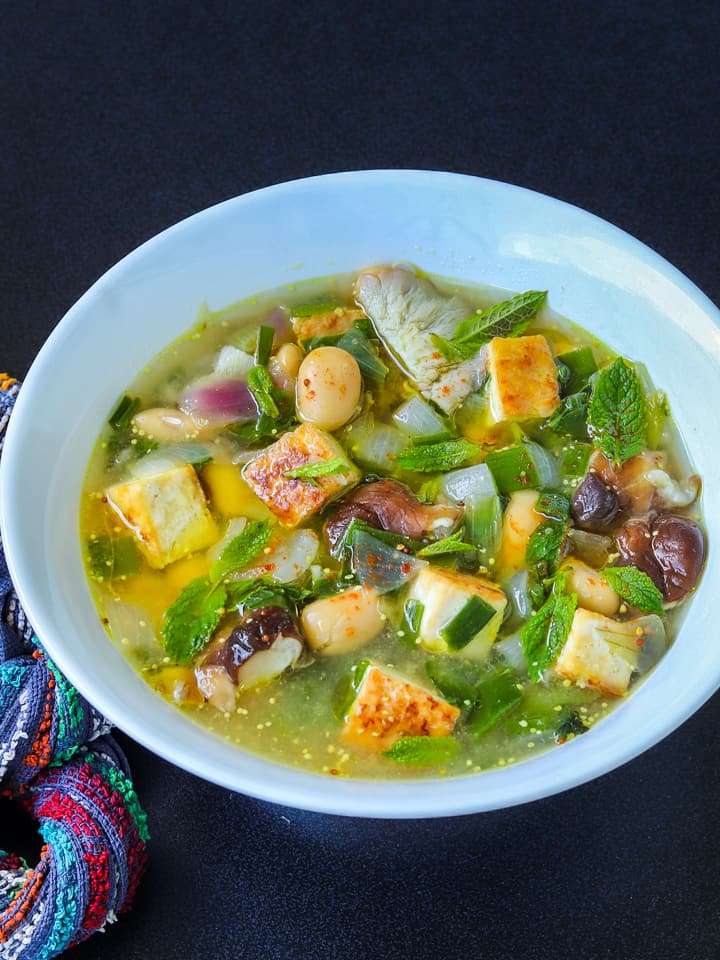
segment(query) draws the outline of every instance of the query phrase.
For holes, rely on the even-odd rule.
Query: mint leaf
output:
[[[278,417],[280,412],[274,398],[274,385],[267,369],[263,366],[255,366],[248,372],[247,384],[254,398],[260,413],[270,417]]]
[[[384,751],[382,755],[395,762],[407,765],[418,765],[437,766],[451,761],[458,755],[460,748],[459,742],[448,736],[435,737],[427,736],[419,736],[417,737],[405,737],[395,742],[388,751]]]
[[[409,448],[398,453],[395,458],[397,464],[406,469],[417,472],[439,472],[448,471],[460,466],[468,460],[476,456],[480,448],[466,439],[458,439],[424,444],[415,444]]]
[[[623,601],[641,610],[659,615],[663,615],[663,594],[646,573],[630,565],[621,567],[608,567],[602,570],[600,574],[610,585]]]
[[[474,347],[463,344],[456,344],[449,340],[435,333],[431,333],[430,338],[433,345],[442,355],[448,361],[454,363],[461,362],[470,357],[476,352]]]
[[[462,542],[463,530],[459,530],[454,534],[446,538],[430,544],[419,551],[417,557],[429,557],[466,552],[474,552],[476,547],[468,543]]]
[[[162,634],[166,652],[176,663],[185,663],[202,650],[216,629],[225,611],[226,591],[223,585],[213,585],[208,577],[200,577],[190,582],[165,613]]]
[[[474,353],[494,337],[515,337],[524,331],[543,305],[548,291],[527,291],[508,300],[494,305],[478,314],[460,323],[451,340],[453,345],[463,350],[463,345],[471,346]]]
[[[231,573],[248,565],[268,544],[271,534],[270,528],[267,521],[250,521],[240,534],[232,539],[224,549],[220,557],[213,565],[210,572],[210,578],[214,584],[222,580]]]
[[[528,563],[539,565],[538,573],[543,578],[553,575],[558,564],[562,547],[567,531],[566,523],[556,520],[547,520],[536,528],[530,536],[526,550],[525,558]]]
[[[305,464],[287,471],[282,475],[287,478],[297,479],[309,482],[314,486],[320,486],[315,482],[316,478],[334,474],[338,474],[348,472],[349,468],[347,462],[340,458],[335,458],[328,461],[321,461]]]
[[[617,466],[633,456],[642,452],[646,445],[647,428],[644,393],[640,379],[633,367],[619,357],[611,366],[602,370],[597,377],[588,409],[588,431],[596,446]]]
[[[535,681],[541,679],[543,672],[552,664],[559,654],[568,636],[577,604],[577,594],[565,594],[568,574],[559,575],[554,583],[552,592],[540,609],[534,613],[524,626],[520,636],[530,678]]]

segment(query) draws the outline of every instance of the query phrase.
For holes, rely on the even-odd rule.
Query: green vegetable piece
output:
[[[558,385],[561,395],[563,395],[567,392],[566,388],[571,378],[571,373],[570,368],[557,357],[554,360],[557,370]]]
[[[397,545],[389,545],[370,533],[356,530],[351,543],[352,556],[351,568],[359,583],[367,587],[371,587],[379,594],[388,593],[404,585],[417,573],[419,568],[426,566],[426,562],[417,560],[406,552],[406,548],[397,549]]]
[[[314,316],[319,316],[333,312],[340,306],[336,300],[329,299],[311,302],[294,307],[290,310],[293,317],[302,318]]]
[[[216,629],[225,611],[227,593],[224,585],[213,585],[208,577],[200,577],[190,582],[165,613],[162,632],[166,652],[171,659],[180,664],[187,662],[204,648]]]
[[[137,411],[141,402],[139,397],[134,397],[128,394],[124,394],[119,401],[108,419],[108,424],[116,430],[123,430],[129,427],[133,417]]]
[[[565,397],[547,422],[549,427],[556,432],[582,440],[587,439],[588,435],[587,417],[588,403],[587,396],[583,393],[576,393]]]
[[[347,673],[338,682],[332,696],[332,704],[333,714],[340,723],[344,723],[358,694],[367,669],[371,666],[371,661],[364,659],[354,664]]]
[[[618,358],[611,366],[602,370],[597,377],[588,409],[588,430],[595,445],[617,466],[633,456],[639,454],[646,446],[647,432],[645,399],[641,381],[633,367],[622,358]]]
[[[568,636],[577,604],[577,595],[564,593],[569,575],[565,573],[557,576],[553,585],[553,590],[543,605],[530,618],[523,627],[520,636],[524,654],[528,664],[529,677],[536,682],[541,679],[544,670],[552,664],[559,654]]]
[[[450,703],[460,708],[467,708],[473,706],[479,699],[483,681],[487,672],[486,668],[474,662],[446,657],[438,657],[427,661],[425,665],[426,673],[445,699]]]
[[[556,359],[569,369],[569,376],[567,383],[563,385],[565,394],[576,394],[585,388],[590,378],[598,369],[592,349],[588,347],[581,347],[565,353]]]
[[[498,492],[502,494],[508,494],[517,490],[528,489],[538,489],[541,485],[540,477],[530,449],[524,444],[488,453],[485,461],[493,476]]]
[[[571,441],[563,447],[560,457],[560,471],[564,486],[573,489],[584,478],[592,451],[591,444]]]
[[[389,368],[380,358],[367,336],[355,326],[340,337],[337,342],[337,346],[349,353],[354,357],[363,375],[379,384],[383,384],[389,373]]]
[[[255,350],[255,363],[259,366],[266,366],[270,358],[275,334],[274,327],[267,325],[262,325],[259,327]]]
[[[522,698],[522,687],[516,674],[509,667],[501,670],[492,670],[487,673],[479,685],[479,701],[468,720],[468,730],[472,738],[477,740],[499,723],[499,721],[515,708]]]
[[[459,650],[464,648],[489,622],[496,613],[495,609],[481,597],[473,595],[450,621],[438,631],[440,638],[444,640],[450,650]]]
[[[382,755],[394,762],[406,765],[431,766],[438,766],[451,762],[458,754],[460,750],[460,744],[450,736],[433,737],[425,736],[405,737],[395,742],[388,751],[384,751]]]
[[[656,449],[660,444],[665,421],[670,415],[670,410],[666,395],[663,391],[656,391],[646,398],[647,442],[650,449]]]
[[[335,458],[328,461],[320,461],[313,463],[305,464],[285,472],[283,476],[287,478],[297,479],[305,481],[316,487],[321,485],[316,483],[316,479],[322,477],[335,474],[341,474],[349,471],[348,462],[340,458]]]
[[[310,597],[317,598],[320,594],[314,590],[294,584],[285,584],[277,582],[265,577],[254,580],[244,581],[231,581],[224,584],[227,591],[227,608],[237,607],[242,610],[250,610],[265,606],[281,606],[297,614],[298,606]]]
[[[402,630],[403,636],[399,638],[403,641],[403,645],[411,649],[414,649],[417,640],[424,611],[424,605],[420,602],[414,599],[406,599],[403,609],[403,621]]]
[[[354,518],[348,525],[342,538],[336,547],[335,555],[339,556],[347,549],[352,547],[355,538],[359,533],[369,534],[383,543],[394,547],[401,546],[406,547],[409,552],[414,552],[424,545],[421,541],[416,541],[411,538],[376,528],[369,524],[356,518]]]
[[[397,464],[408,470],[427,473],[434,472],[448,471],[460,466],[477,455],[480,448],[466,439],[457,439],[444,441],[419,444],[415,443],[409,448],[398,453],[395,458]]]
[[[467,552],[473,552],[477,549],[471,544],[463,542],[463,530],[458,530],[456,533],[444,539],[434,542],[423,548],[418,552],[417,556],[425,558]]]
[[[528,291],[500,303],[496,304],[460,323],[452,338],[453,346],[469,348],[474,352],[495,337],[516,337],[524,331],[545,303],[548,291]]]
[[[114,539],[107,537],[98,537],[87,542],[87,558],[90,575],[97,579],[109,580],[132,575],[139,573],[140,567],[140,560],[133,537],[125,537]]]
[[[567,707],[561,711],[559,721],[554,731],[554,738],[556,743],[561,744],[567,741],[568,738],[580,735],[586,732],[589,728],[581,718],[577,712]]]
[[[570,499],[565,494],[554,491],[543,491],[540,495],[534,507],[535,511],[550,519],[559,520],[565,520],[569,517],[570,509]]]
[[[634,566],[629,565],[621,567],[606,567],[601,572],[601,576],[606,579],[612,588],[620,597],[626,603],[641,610],[663,616],[663,595],[648,575]]]
[[[474,348],[464,345],[460,346],[455,344],[450,340],[435,333],[430,333],[430,339],[433,345],[442,355],[447,360],[452,363],[462,362],[476,352]]]
[[[227,544],[219,558],[213,565],[210,572],[210,579],[215,583],[221,581],[230,574],[247,566],[267,545],[270,539],[271,531],[267,521],[250,521],[239,535],[235,537]]]
[[[526,551],[526,562],[537,565],[539,578],[551,577],[555,572],[559,563],[563,543],[567,533],[567,523],[555,520],[547,520],[536,528],[529,539]]]
[[[248,387],[253,395],[259,411],[266,416],[274,418],[278,417],[280,412],[274,397],[274,385],[267,369],[263,366],[255,366],[248,373],[247,381]]]

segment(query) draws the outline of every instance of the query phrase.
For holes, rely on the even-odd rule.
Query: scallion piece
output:
[[[403,609],[403,630],[405,646],[414,647],[420,631],[420,627],[424,611],[424,606],[420,601],[410,598],[406,600]]]
[[[272,349],[275,332],[274,327],[267,325],[262,325],[259,327],[255,350],[255,363],[260,366],[267,365]]]
[[[391,546],[369,533],[359,532],[354,535],[351,546],[352,554],[351,567],[359,582],[364,586],[373,588],[379,594],[388,593],[403,586],[427,565],[426,561],[417,559],[395,546]]]
[[[488,672],[479,685],[479,702],[469,719],[468,728],[472,738],[477,739],[489,731],[522,700],[522,690],[516,674],[510,669],[497,670],[493,670]]]
[[[440,637],[447,645],[449,650],[459,650],[467,646],[488,623],[496,613],[495,609],[481,597],[473,595],[450,621],[438,631]]]
[[[290,312],[293,317],[302,318],[314,316],[318,316],[330,313],[338,309],[339,305],[336,301],[329,299],[325,300],[307,303],[292,308]]]
[[[570,375],[564,386],[563,392],[568,395],[576,393],[584,389],[587,385],[589,379],[598,369],[592,349],[588,347],[581,347],[560,355],[557,359],[569,369]]]
[[[122,430],[128,428],[134,415],[137,411],[141,402],[139,397],[134,397],[128,394],[124,394],[119,401],[108,419],[108,424],[116,430]]]
[[[380,358],[367,337],[358,328],[354,327],[337,340],[337,347],[351,354],[355,359],[363,376],[382,384],[388,375],[389,371],[388,367]]]
[[[502,534],[502,509],[499,497],[495,494],[488,496],[477,496],[470,494],[465,501],[465,523],[467,540],[478,548],[479,560],[482,565],[488,567],[496,557],[499,550]]]
[[[492,474],[499,492],[505,494],[524,489],[538,489],[556,486],[558,477],[557,466],[554,459],[549,453],[536,443],[529,442],[489,453],[486,458],[486,462]]]
[[[437,441],[450,438],[451,434],[445,421],[428,403],[418,396],[414,396],[400,405],[393,414],[393,420],[402,431],[412,438],[431,438]]]
[[[570,489],[575,487],[585,475],[592,450],[591,444],[575,441],[570,441],[563,447],[560,458],[560,471],[563,486]]]

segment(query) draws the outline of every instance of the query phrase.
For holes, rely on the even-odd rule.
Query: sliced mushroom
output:
[[[298,662],[303,649],[303,642],[297,623],[288,610],[278,606],[268,606],[253,611],[234,626],[220,644],[215,646],[204,663],[203,667],[216,666],[222,667],[233,683],[246,688],[270,681]]]
[[[620,509],[620,503],[617,493],[602,480],[596,473],[590,472],[585,477],[575,491],[572,500],[572,515],[578,525],[583,529],[593,532],[597,532],[607,528],[616,518]]]
[[[705,548],[703,531],[694,523],[686,518],[670,514],[663,514],[651,521],[646,519],[636,519],[628,521],[615,536],[623,565],[632,565],[646,573],[663,593],[666,602],[671,603],[681,600],[694,588],[699,578],[704,560]]]
[[[667,514],[658,517],[652,522],[651,537],[652,550],[664,577],[664,593],[668,602],[675,602],[685,597],[696,585],[704,562],[705,544],[702,530],[694,522],[679,516]]]
[[[625,566],[633,565],[648,575],[660,590],[664,590],[664,578],[663,573],[652,549],[652,541],[649,523],[647,519],[633,519],[626,522],[616,534],[616,541],[620,556],[620,565]]]
[[[617,467],[600,452],[596,451],[591,457],[589,466],[591,471],[599,476],[601,480],[619,495],[621,508],[629,508],[631,514],[636,516],[644,514],[650,509],[656,490],[648,475],[651,471],[664,470],[666,458],[664,453],[656,451],[645,451],[625,461],[621,466]]]
[[[386,479],[365,484],[357,488],[329,518],[325,527],[325,535],[331,550],[335,552],[348,526],[353,519],[359,519],[374,527],[416,539],[421,539],[442,531],[449,531],[458,521],[460,514],[458,507],[447,505],[430,505],[421,503],[410,489],[398,481]]]

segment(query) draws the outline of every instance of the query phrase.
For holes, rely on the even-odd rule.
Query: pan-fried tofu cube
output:
[[[440,699],[428,691],[409,682],[404,678],[372,665],[366,669],[357,696],[347,716],[342,736],[345,741],[373,750],[382,751],[389,749],[396,740],[407,736],[445,736],[450,734],[460,713],[459,709]]]
[[[320,510],[327,503],[360,482],[361,474],[338,443],[328,434],[307,422],[285,436],[243,467],[242,476],[259,498],[264,501],[283,526],[293,527]],[[303,466],[337,459],[342,460],[347,469],[308,480],[286,477],[287,473]]]
[[[204,493],[193,466],[186,464],[154,476],[148,476],[129,482],[115,485],[106,491],[108,502],[134,534],[145,557],[152,568],[160,569],[187,555],[210,546],[217,537],[216,525],[208,510]]]
[[[557,368],[546,339],[541,334],[514,338],[493,338],[488,346],[487,359],[487,369],[490,376],[489,390],[491,411],[496,421],[520,420],[528,418],[545,418],[551,415],[559,403]]]
[[[611,695],[620,696],[625,694],[638,659],[635,625],[631,623],[623,623],[579,607],[574,615],[568,638],[555,664],[556,673],[578,685],[593,687]]]
[[[364,312],[359,308],[338,307],[338,308],[309,316],[297,317],[292,318],[293,331],[297,340],[301,340],[325,336],[335,336],[346,332],[351,329],[355,321],[365,316]]]
[[[435,653],[456,653],[463,657],[483,661],[487,656],[502,624],[503,614],[507,601],[503,592],[494,584],[482,578],[430,566],[422,570],[413,583],[408,596],[423,606],[418,635],[420,645]],[[487,605],[487,619],[479,629],[473,629],[471,624],[483,621],[483,605]],[[480,616],[478,621],[473,614],[473,605]]]

